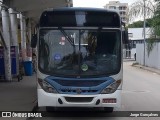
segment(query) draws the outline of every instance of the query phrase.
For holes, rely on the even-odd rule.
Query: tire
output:
[[[105,112],[112,113],[114,109],[113,107],[105,107],[104,110]]]
[[[51,107],[47,106],[46,109],[47,112],[55,112],[56,110],[56,108],[55,107]]]

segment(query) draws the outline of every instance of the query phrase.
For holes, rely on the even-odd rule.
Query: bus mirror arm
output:
[[[66,32],[60,27],[59,28],[59,29],[61,32],[69,42],[72,46],[76,46],[74,44],[74,42],[71,37],[70,39],[70,35],[69,37]]]
[[[37,34],[33,34],[32,37],[31,42],[31,46],[32,48],[36,48],[37,44]]]

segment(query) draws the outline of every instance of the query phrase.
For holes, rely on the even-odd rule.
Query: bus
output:
[[[38,86],[37,87],[38,107],[46,107],[46,111],[50,111],[54,108],[65,107],[87,107],[104,108],[104,110],[112,112],[115,108],[119,108],[121,105],[121,95],[123,78],[123,69],[122,50],[123,42],[127,42],[126,32],[123,27],[122,22],[118,13],[114,11],[110,11],[105,9],[95,8],[76,8],[66,8],[48,9],[43,12],[40,17],[38,28],[36,35],[32,41],[32,47],[37,45],[37,60],[37,82]]]

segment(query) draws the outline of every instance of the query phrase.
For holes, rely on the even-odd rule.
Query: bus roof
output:
[[[44,12],[47,11],[45,12],[49,11],[47,12],[52,11],[89,11],[102,12],[108,12],[117,13],[117,14],[119,13],[114,10],[110,10],[102,8],[96,8],[82,7],[62,7],[60,8],[49,8],[44,11]]]
[[[89,8],[79,7],[75,7],[67,8],[69,7],[66,7],[62,8],[55,8],[57,9],[50,8],[44,11],[41,16],[40,19],[40,24],[39,22],[40,27],[45,27],[68,26],[66,27],[71,26],[90,26],[88,27],[95,26],[93,27],[97,26],[112,27],[120,27],[121,22],[119,14],[115,11],[107,10],[108,9],[96,8]],[[79,21],[78,23],[76,22]]]

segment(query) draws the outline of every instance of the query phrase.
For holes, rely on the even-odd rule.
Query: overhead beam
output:
[[[57,7],[65,7],[67,3],[66,0],[4,0],[4,4],[5,4],[10,7],[13,8],[14,8],[18,11],[22,12],[25,11],[34,10],[43,9]]]
[[[3,3],[6,5],[10,8],[12,8],[17,11],[20,12],[27,17],[30,18],[35,19],[33,20],[38,21],[39,18],[41,13],[43,13],[41,12],[48,8],[54,8],[61,7],[72,6],[72,0],[3,0]]]

